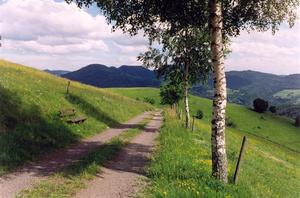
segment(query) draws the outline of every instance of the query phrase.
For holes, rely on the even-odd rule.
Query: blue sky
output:
[[[112,66],[129,65],[140,65],[136,58],[139,53],[147,50],[147,39],[142,34],[132,37],[124,34],[120,31],[112,33],[111,26],[106,23],[105,17],[100,14],[98,8],[93,7],[82,10],[78,9],[74,4],[69,5],[60,0],[28,0],[24,1],[16,0],[0,0],[0,33],[2,36],[2,46],[0,49],[0,59],[4,59],[31,66],[41,69],[56,69],[75,70],[88,64],[95,63],[100,63]],[[300,24],[298,20],[296,24],[291,30],[286,24],[281,26],[280,31],[273,35],[269,32],[259,33],[255,32],[249,33],[243,32],[238,38],[232,38],[232,52],[225,62],[227,70],[253,70],[278,74],[283,74],[300,73]]]

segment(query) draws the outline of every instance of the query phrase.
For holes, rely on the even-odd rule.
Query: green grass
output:
[[[67,80],[60,78],[38,70],[1,60],[0,61],[0,164],[0,175],[22,164],[28,160],[32,160],[43,153],[47,153],[83,138],[93,135],[127,120],[132,117],[152,108],[150,105],[115,94],[110,91],[89,86],[74,82],[71,82],[70,93],[67,97],[66,90]],[[79,125],[70,125],[59,119],[58,115],[58,111],[67,108],[75,108],[77,116],[83,116],[87,117],[87,121]]]
[[[157,88],[108,88],[108,90],[109,90],[118,94],[120,94],[129,97],[138,101],[143,101],[145,97],[154,99],[155,101],[154,105],[158,107],[161,107],[160,102],[160,97],[159,92]]]
[[[78,162],[67,168],[63,171],[54,175],[43,181],[35,185],[32,189],[23,191],[16,197],[23,198],[41,198],[39,197],[48,198],[52,198],[71,197],[79,190],[86,187],[86,183],[90,180],[94,179],[101,170],[101,166],[107,161],[111,159],[125,146],[135,137],[141,132],[149,121],[149,119],[145,119],[145,120],[135,127],[126,131],[125,131],[102,146],[88,154],[88,155],[84,157]]]
[[[278,99],[287,100],[294,100],[295,105],[296,104],[300,104],[300,89],[286,89],[281,91],[280,91],[274,94],[273,96]]]
[[[300,197],[300,130],[293,125],[293,121],[283,117],[279,117],[268,113],[264,114],[259,114],[245,107],[234,104],[228,104],[227,114],[236,125],[234,128],[227,127],[226,133],[227,153],[229,164],[229,175],[230,183],[226,185],[220,183],[211,177],[210,129],[211,109],[212,104],[211,100],[190,96],[191,113],[194,115],[199,108],[204,112],[204,118],[196,121],[196,132],[187,131],[184,127],[183,121],[179,121],[175,116],[175,112],[167,110],[165,116],[165,124],[160,132],[158,149],[148,169],[148,175],[152,184],[145,192],[146,197],[259,197]],[[239,185],[232,185],[232,179],[242,140],[245,134],[248,138],[248,144],[239,179]],[[124,90],[113,89],[114,92],[126,95],[135,98],[139,95],[153,97],[159,102],[158,89],[138,88],[134,89],[122,89]]]
[[[168,197],[173,198],[190,197],[257,197],[300,197],[300,165],[300,154],[282,148],[262,139],[254,137],[248,137],[248,143],[237,186],[232,184],[232,179],[243,135],[239,130],[229,128],[226,135],[227,145],[227,152],[229,164],[229,173],[230,183],[225,185],[219,182],[211,177],[210,131],[210,126],[208,122],[204,120],[196,120],[196,126],[197,130],[195,132],[187,131],[183,126],[183,122],[177,119],[174,111],[167,110],[165,114],[165,123],[160,133],[157,151],[148,169],[148,176],[151,182],[151,186],[145,190],[145,197]]]
[[[294,126],[294,120],[289,119],[284,117],[280,117],[269,113],[257,113],[243,106],[229,103],[227,106],[227,116],[236,124],[236,128],[242,133],[247,134],[252,134],[271,141],[277,144],[281,144],[283,147],[300,152],[300,129]],[[203,110],[204,116],[203,120],[209,123],[211,119],[211,114],[212,102],[211,100],[194,96],[190,96],[191,115],[196,115],[196,111],[199,109]],[[156,101],[160,101],[159,90],[154,88],[132,88],[128,89],[110,89],[116,93],[123,94],[131,98],[135,98],[139,96],[150,97],[154,98]]]

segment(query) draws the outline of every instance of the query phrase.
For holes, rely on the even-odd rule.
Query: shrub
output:
[[[300,115],[296,117],[295,120],[295,125],[296,127],[300,127]]]
[[[160,88],[161,104],[166,105],[164,104],[168,104],[171,106],[175,105],[173,104],[178,104],[178,103],[183,97],[183,90],[181,86],[177,84],[167,83],[169,84],[163,84]]]
[[[272,113],[276,113],[277,109],[276,106],[270,106],[269,111]]]
[[[195,117],[198,119],[202,119],[204,115],[203,111],[201,110],[197,110]]]
[[[260,98],[258,98],[254,100],[253,103],[254,110],[259,113],[262,113],[268,110],[268,101],[266,101]]]
[[[232,118],[228,116],[228,118],[227,116],[225,120],[226,124],[227,127],[236,128],[237,125],[236,124],[232,119]]]
[[[137,99],[135,100],[140,101],[140,98],[138,97],[135,98]]]
[[[148,97],[144,97],[144,100],[142,101],[149,103],[153,105],[155,104],[155,100],[152,98]]]

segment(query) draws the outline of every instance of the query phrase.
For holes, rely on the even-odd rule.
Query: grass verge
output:
[[[166,110],[165,117],[165,122],[162,128],[158,139],[159,144],[155,154],[147,172],[151,185],[145,191],[143,197],[163,197],[178,198],[187,197],[191,198],[196,197],[273,197],[300,197],[300,169],[299,154],[282,148],[262,139],[254,137],[248,137],[248,143],[244,160],[242,164],[238,185],[232,184],[232,179],[243,135],[236,129],[228,128],[226,132],[227,153],[229,165],[229,184],[224,185],[211,177],[210,129],[210,124],[204,120],[196,120],[196,126],[197,130],[193,132],[185,129],[182,121],[177,119],[174,111]]]

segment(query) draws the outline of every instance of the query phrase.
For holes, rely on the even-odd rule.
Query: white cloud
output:
[[[292,29],[288,28],[285,24],[281,26],[280,30],[274,35],[270,31],[264,32],[252,32],[249,34],[246,32],[242,32],[240,36],[236,38],[233,38],[233,42],[231,48],[232,52],[226,61],[227,70],[241,70],[250,69],[265,72],[269,72],[279,74],[283,74],[300,73],[300,25],[298,20],[296,24]]]
[[[107,59],[107,57],[118,56],[122,55],[123,64],[137,64],[136,58],[134,61],[130,58],[126,59],[124,55],[130,57],[139,55],[140,49],[147,45],[147,40],[140,35],[136,37],[131,38],[120,31],[112,32],[111,26],[106,23],[104,16],[100,15],[92,16],[84,10],[80,10],[75,4],[68,4],[64,2],[56,2],[53,0],[28,0],[24,1],[16,0],[9,0],[0,4],[0,32],[2,36],[2,48],[0,48],[0,57],[6,59],[15,58],[11,61],[22,62],[26,64],[35,63],[31,66],[42,67],[52,67],[53,64],[61,67],[68,66],[68,69],[74,69],[90,63],[96,60],[100,63],[109,64],[118,64],[120,61],[113,62],[114,58]],[[70,62],[63,62],[55,63],[60,57]],[[55,61],[51,59],[55,56],[58,56]],[[82,57],[85,62],[77,60]],[[34,60],[30,61],[25,56],[29,57]],[[43,61],[38,64],[36,60]],[[82,63],[82,65],[77,65],[78,62]],[[138,45],[137,48],[132,46]]]
[[[124,36],[121,31],[111,32],[111,26],[106,23],[104,15],[90,15],[85,8],[81,10],[74,4],[67,5],[64,1],[58,2],[51,0],[0,0],[0,33],[2,36],[2,46],[0,49],[0,58],[2,58],[40,68],[56,68],[73,70],[91,63],[101,63],[109,65],[138,64],[136,57],[139,53],[145,50],[148,42],[141,32],[135,37]],[[226,61],[226,66],[227,70],[244,70],[248,69],[281,74],[300,73],[300,25],[299,21],[294,28],[289,30],[284,24],[274,37],[270,32],[260,33],[253,32],[249,34],[242,32],[241,36],[234,38],[232,46],[233,52]]]

